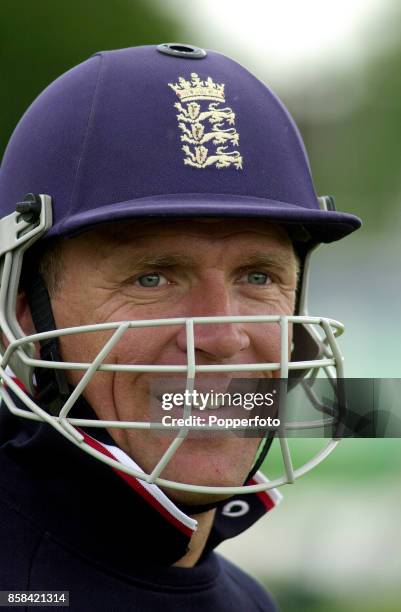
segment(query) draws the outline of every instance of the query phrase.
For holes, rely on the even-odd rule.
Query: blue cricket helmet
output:
[[[50,194],[53,201],[53,225],[47,236],[67,235],[82,231],[100,223],[138,217],[161,216],[205,216],[258,217],[285,224],[302,224],[311,242],[329,242],[342,238],[359,227],[361,221],[355,216],[333,210],[322,210],[314,189],[306,152],[300,135],[289,113],[272,91],[241,65],[219,53],[181,45],[168,44],[156,46],[145,46],[98,53],[58,78],[34,101],[17,126],[5,153],[0,172],[0,216],[11,213],[26,192]]]

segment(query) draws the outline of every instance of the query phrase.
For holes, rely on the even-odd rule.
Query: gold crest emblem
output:
[[[197,168],[204,168],[214,166],[219,169],[234,166],[237,170],[243,168],[243,159],[239,151],[232,148],[239,146],[239,135],[235,127],[235,114],[230,107],[225,106],[225,85],[215,83],[210,76],[203,82],[196,73],[191,73],[191,81],[179,76],[178,83],[168,83],[180,100],[173,105],[178,110],[177,119],[181,133],[182,149],[185,153],[184,164]]]

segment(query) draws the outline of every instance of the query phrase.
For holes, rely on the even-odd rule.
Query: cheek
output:
[[[164,327],[154,327],[135,330],[129,330],[110,356],[116,364],[153,365],[185,365],[185,355],[177,351],[176,337],[178,330],[174,328]],[[129,372],[119,372],[114,374],[113,385],[113,397],[119,417],[123,420],[150,420],[149,415],[152,408],[150,398],[158,388],[178,375],[169,373]]]
[[[118,418],[124,420],[132,420],[134,416],[139,419],[149,412],[149,391],[152,384],[156,384],[163,374],[152,374],[145,372],[111,372],[97,371],[86,386],[83,395],[95,411],[99,418],[106,419]],[[103,360],[102,364],[133,365],[160,365],[185,363],[185,355],[182,360],[177,353],[175,339],[177,328],[149,328],[128,330]],[[87,332],[60,337],[60,347],[61,357],[64,362],[82,363],[91,364],[115,332],[106,331],[104,332]],[[85,370],[67,370],[67,376],[70,384],[75,387],[85,374]]]
[[[278,323],[269,323],[262,327],[260,327],[252,333],[252,344],[257,354],[257,360],[263,362],[279,362],[281,353],[280,344],[280,327]]]
[[[268,363],[280,363],[281,359],[281,328],[279,323],[271,323],[264,326],[265,327],[260,327],[256,333],[254,331],[251,336],[253,351],[252,361]],[[292,339],[293,326],[289,323],[287,340],[288,352],[288,360],[290,361],[291,357]],[[276,378],[280,378],[280,371],[274,371],[270,373],[266,372],[266,376],[272,376]]]
[[[178,363],[179,359],[177,355],[177,344],[176,339],[180,328],[176,326],[158,326],[153,327],[146,327],[127,330],[124,335],[110,354],[113,362],[124,364],[163,365]]]

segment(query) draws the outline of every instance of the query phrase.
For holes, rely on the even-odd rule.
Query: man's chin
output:
[[[159,477],[163,482],[159,485],[172,501],[185,505],[205,505],[223,500],[231,496],[231,493],[225,491],[213,492],[196,489],[201,487],[208,488],[230,488],[243,486],[255,458],[260,440],[252,438],[243,438],[227,436],[220,436],[206,439],[190,438],[185,440],[166,464]],[[171,441],[159,436],[147,439],[147,445],[143,445],[138,453],[138,441],[136,437],[130,440],[131,444],[130,454],[145,473],[150,475],[168,448]],[[181,485],[194,486],[194,491],[171,487],[164,485],[167,481]]]
[[[190,473],[184,473],[184,470],[180,470],[179,476],[173,470],[168,473],[162,474],[161,477],[176,482],[203,487],[221,488],[224,487],[241,487],[246,479],[248,472],[244,473],[232,473],[228,470],[223,470],[228,466],[220,463],[220,470],[216,470],[216,464],[210,471],[204,470],[197,472],[195,468]],[[185,512],[191,515],[191,505],[199,513],[198,507],[206,506],[204,511],[208,510],[208,506],[212,507],[219,502],[232,497],[232,493],[221,492],[217,493],[212,493],[205,491],[185,491],[184,490],[161,486],[164,493],[175,503],[179,505],[185,506]]]
[[[163,487],[164,492],[173,502],[184,510],[187,515],[195,515],[210,511],[212,508],[220,502],[231,497],[231,494],[211,494],[195,492],[179,491],[169,488]]]

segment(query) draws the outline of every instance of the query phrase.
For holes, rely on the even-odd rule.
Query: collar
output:
[[[240,534],[252,525],[260,518],[280,503],[282,499],[282,494],[274,488],[267,491],[232,496],[226,503],[218,505],[213,527],[206,546],[207,551],[212,549],[225,540]],[[159,519],[172,525],[180,534],[184,534],[187,538],[187,544],[197,528],[197,521],[182,511],[157,485],[148,483],[116,468],[111,468],[132,490],[135,494],[145,500],[153,510],[158,513]],[[123,451],[115,445],[103,443],[81,430],[84,439],[84,443],[125,466],[141,471],[140,467]],[[269,482],[267,477],[258,471],[247,483],[249,485]]]

